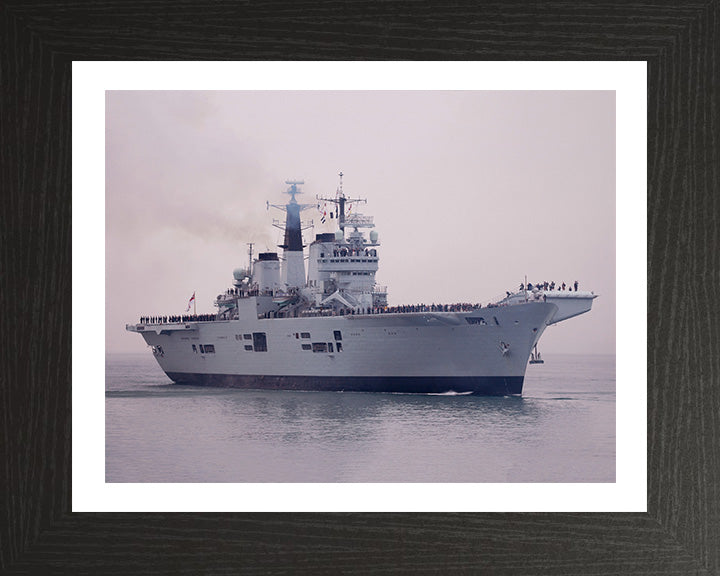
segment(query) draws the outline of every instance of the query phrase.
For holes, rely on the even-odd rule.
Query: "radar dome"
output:
[[[240,281],[245,277],[248,275],[246,269],[242,268],[237,268],[233,270],[233,275],[234,279]]]
[[[378,232],[375,230],[371,230],[369,236],[372,243],[377,243],[378,237]]]
[[[338,242],[343,240],[343,234],[342,230],[336,230],[335,233],[335,240],[338,241]]]

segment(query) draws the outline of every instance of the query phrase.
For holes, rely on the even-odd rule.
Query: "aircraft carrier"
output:
[[[523,283],[521,288],[486,306],[471,303],[388,306],[387,289],[376,284],[380,244],[372,217],[357,213],[357,206],[367,200],[347,197],[342,189],[342,172],[335,196],[317,198],[313,204],[302,204],[297,201],[303,181],[286,181],[289,202],[272,207],[285,211],[285,220],[274,224],[285,229],[281,252],[250,253],[249,267],[234,269],[231,286],[215,298],[216,313],[201,315],[185,313],[176,316],[142,317],[139,322],[126,325],[127,330],[142,335],[158,363],[174,383],[256,389],[414,393],[467,393],[487,395],[521,395],[527,364],[546,327],[589,311],[596,294],[584,291]],[[335,233],[318,233],[308,247],[303,245],[301,211],[311,208],[321,209],[322,219],[337,223]]]

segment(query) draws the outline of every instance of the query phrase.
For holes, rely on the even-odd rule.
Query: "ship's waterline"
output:
[[[190,373],[166,373],[176,384],[183,384],[248,389],[315,391],[366,392],[412,393],[429,394],[464,393],[499,396],[518,395],[522,393],[523,376],[479,376],[458,377],[436,376],[408,376],[402,377],[380,376],[373,377],[353,376],[294,376]]]

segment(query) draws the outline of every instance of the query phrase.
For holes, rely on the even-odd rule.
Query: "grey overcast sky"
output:
[[[357,211],[374,217],[381,244],[378,283],[388,286],[389,304],[476,302],[484,304],[518,287],[526,274],[529,281],[579,282],[581,288],[600,294],[590,313],[549,328],[538,346],[543,353],[615,353],[615,93],[611,91],[435,91],[299,92],[107,91],[106,98],[106,351],[115,353],[144,351],[142,338],[123,329],[142,315],[182,314],[195,291],[198,313],[213,312],[213,298],[231,285],[233,268],[247,265],[247,242],[254,242],[257,250],[279,251],[280,234],[271,221],[284,215],[265,204],[285,202],[285,179],[304,179],[304,194],[298,200],[315,204],[315,195],[334,195],[341,170],[346,195],[368,199]],[[318,211],[303,211],[303,220],[315,219],[315,229],[304,232],[306,244],[330,225],[320,226]]]

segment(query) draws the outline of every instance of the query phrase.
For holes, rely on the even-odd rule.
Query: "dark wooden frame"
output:
[[[720,282],[719,210],[720,178],[718,0],[607,2],[548,1],[457,2],[405,1],[334,2],[142,1],[84,3],[6,0],[0,9],[0,237],[0,572],[9,574],[234,574],[349,573],[596,574],[720,574],[720,299],[714,294]],[[588,514],[90,514],[71,513],[71,61],[91,59],[491,59],[647,60],[648,64],[648,513]],[[73,329],[99,332],[100,311],[87,310],[85,323]]]

